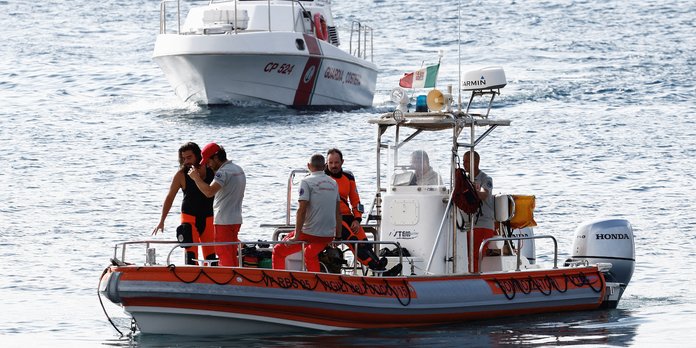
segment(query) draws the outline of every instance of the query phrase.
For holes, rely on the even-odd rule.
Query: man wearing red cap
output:
[[[238,235],[242,221],[242,204],[246,183],[245,174],[241,167],[228,160],[224,148],[215,143],[209,143],[202,150],[202,157],[200,164],[210,168],[216,173],[213,180],[209,185],[200,177],[197,171],[192,170],[188,173],[202,193],[208,197],[213,197],[215,242],[239,242]],[[215,250],[220,260],[220,266],[239,266],[237,255],[238,245],[216,245]]]

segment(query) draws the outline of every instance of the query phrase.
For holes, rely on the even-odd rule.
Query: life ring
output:
[[[328,41],[328,34],[327,25],[325,20],[322,14],[318,13],[314,13],[314,20],[315,36],[319,39],[326,41]]]

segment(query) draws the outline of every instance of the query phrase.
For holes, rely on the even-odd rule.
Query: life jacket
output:
[[[462,211],[468,214],[479,214],[481,209],[482,202],[477,193],[474,186],[468,178],[466,173],[463,168],[456,168],[454,178],[455,184],[453,198],[454,204]]]

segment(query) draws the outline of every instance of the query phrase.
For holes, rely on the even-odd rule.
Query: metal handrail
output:
[[[286,225],[290,225],[291,206],[292,192],[292,186],[293,180],[296,174],[301,173],[309,173],[309,169],[295,169],[290,172],[288,180],[287,190],[286,211]]]
[[[194,246],[209,246],[232,245],[239,245],[240,247],[237,254],[239,267],[243,266],[243,256],[241,250],[241,245],[247,245],[266,244],[270,245],[283,244],[305,244],[308,242],[302,241],[250,241],[228,242],[180,243],[177,241],[167,241],[148,240],[144,241],[133,241],[117,243],[114,246],[114,259],[124,262],[126,262],[126,250],[128,245],[145,245],[146,254],[151,245],[156,244],[163,245],[174,244],[167,254],[166,261],[167,265],[172,264],[171,259],[172,253],[178,248],[182,248]],[[353,241],[336,240],[329,244],[336,246],[342,244],[354,244],[357,250],[357,244],[368,244],[379,245],[386,244],[396,246],[399,251],[399,264],[403,263],[403,257],[399,243],[391,241]],[[305,263],[304,247],[300,249],[301,257],[302,270],[306,272]],[[119,246],[121,249],[121,258],[118,259]],[[354,273],[357,269],[357,262],[354,262]]]
[[[167,3],[176,3],[177,11],[177,34],[181,34],[181,6],[180,4],[181,0],[160,0],[160,34],[166,34],[167,28]],[[306,12],[304,5],[298,0],[291,0],[291,6],[293,29],[296,33],[296,22],[297,24],[295,5],[298,5],[302,13]],[[234,2],[235,22],[234,31],[235,35],[238,31],[238,8],[237,6],[238,0],[227,0],[221,1],[209,0],[208,4],[211,5],[215,3],[226,2]],[[268,0],[267,8],[268,10],[268,31],[271,32],[271,0]],[[302,32],[306,32],[307,29],[301,15],[300,20],[302,27]]]
[[[166,4],[172,2],[177,2],[177,34],[179,34],[181,25],[180,16],[180,0],[162,0],[160,3],[160,34],[166,34],[167,26],[166,27],[167,21],[167,17]]]
[[[220,242],[183,243],[179,243],[178,241],[160,241],[148,240],[146,241],[131,241],[118,243],[114,245],[114,258],[117,258],[119,246],[121,246],[121,257],[120,261],[126,262],[126,250],[128,245],[144,244],[146,249],[149,249],[151,244],[159,244],[163,245],[170,244],[175,244],[167,254],[166,264],[171,264],[171,254],[178,248],[184,248],[194,246],[210,246],[233,245],[239,245],[241,250],[241,245],[264,244],[305,244],[308,242],[302,241],[258,241]],[[243,265],[243,256],[240,250],[238,256],[239,265]],[[304,266],[304,248],[302,248],[302,262]]]
[[[349,43],[349,52],[359,58],[367,60],[368,33],[369,35],[370,55],[370,61],[373,62],[374,60],[373,50],[374,52],[373,28],[369,26],[365,25],[358,21],[351,21],[351,27]],[[358,47],[354,53],[352,48],[353,46],[354,38],[353,37],[356,32],[357,34],[357,38],[355,41]]]
[[[546,235],[540,235],[538,236],[530,236],[522,237],[524,236],[514,237],[497,237],[489,238],[484,240],[479,247],[478,260],[479,269],[477,273],[482,273],[481,268],[483,257],[483,249],[489,242],[498,241],[517,241],[519,246],[521,240],[542,239],[552,239],[554,243],[554,264],[553,269],[557,269],[558,259],[558,243],[554,236]],[[521,259],[521,254],[518,249],[517,254],[516,271],[520,271]]]

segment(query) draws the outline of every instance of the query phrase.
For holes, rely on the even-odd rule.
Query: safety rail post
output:
[[[359,21],[358,24],[358,38],[357,43],[358,41],[357,56],[360,58],[362,55],[361,45],[362,43],[361,39],[362,33],[362,25]]]
[[[489,238],[484,240],[479,247],[478,260],[479,269],[476,273],[482,273],[481,268],[483,257],[483,248],[489,243],[495,241],[517,241],[518,248],[517,255],[516,267],[516,271],[520,271],[521,261],[521,255],[519,251],[520,240],[543,239],[551,239],[554,244],[554,264],[553,269],[558,269],[558,245],[557,241],[554,236],[546,235],[540,235],[538,236],[533,236],[501,237],[497,237]]]
[[[166,1],[161,1],[160,4],[160,34],[162,34],[166,33]]]
[[[271,0],[268,0],[268,31],[271,32]]]
[[[167,3],[176,1],[177,5],[177,29],[176,33],[180,35],[181,29],[181,24],[180,15],[181,11],[180,4],[180,0],[162,0],[160,3],[160,34],[167,34]]]
[[[373,34],[373,30],[370,26],[370,61],[373,62],[374,62],[374,41]]]
[[[295,169],[291,171],[291,172],[288,179],[287,191],[286,208],[286,225],[290,225],[290,210],[291,212],[292,187],[293,179],[297,173],[309,173],[309,169]]]

